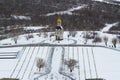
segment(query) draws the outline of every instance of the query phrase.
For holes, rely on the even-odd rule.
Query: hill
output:
[[[56,20],[58,16],[57,14],[49,16],[45,16],[46,14],[58,12],[63,11],[63,12],[73,8],[85,5],[87,5],[83,8],[71,11],[72,15],[68,14],[65,13],[60,15],[63,21],[62,24],[65,30],[98,30],[102,29],[105,25],[105,23],[109,23],[119,22],[120,20],[120,6],[118,1],[117,4],[117,5],[111,3],[115,3],[113,1],[110,3],[100,2],[99,1],[87,0],[51,0],[53,1],[47,0],[1,0],[0,3],[0,26],[3,27],[11,26],[16,25],[24,26],[25,25],[29,26],[30,25],[48,25],[51,27],[49,28],[54,28],[54,27],[56,24]],[[17,18],[14,16],[22,16],[29,17],[29,19],[23,18]],[[108,1],[110,0],[106,0],[104,1]],[[120,30],[118,29],[116,28],[116,30]],[[120,26],[119,24],[118,26]]]

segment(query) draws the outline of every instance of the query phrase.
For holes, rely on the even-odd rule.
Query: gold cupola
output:
[[[58,17],[57,21],[57,25],[61,25],[61,21],[62,22],[60,17]]]

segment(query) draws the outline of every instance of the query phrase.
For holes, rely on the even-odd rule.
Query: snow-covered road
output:
[[[50,16],[58,14],[60,15],[65,14],[72,15],[72,12],[76,10],[79,10],[87,6],[88,5],[79,5],[79,6],[68,9],[69,10],[55,12],[46,14],[45,16]]]
[[[105,24],[105,27],[100,31],[102,32],[106,32],[110,30],[110,28],[112,28],[114,26],[118,25],[120,23],[118,22],[110,24]]]

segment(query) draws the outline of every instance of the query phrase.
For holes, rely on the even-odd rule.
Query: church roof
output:
[[[57,24],[61,24],[61,19],[62,18],[58,17],[57,22]]]

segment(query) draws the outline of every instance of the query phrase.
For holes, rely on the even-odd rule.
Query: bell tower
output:
[[[55,32],[55,40],[59,40],[57,41],[62,40],[63,40],[63,27],[61,25],[62,19],[61,21],[60,15],[57,20],[57,24]]]

